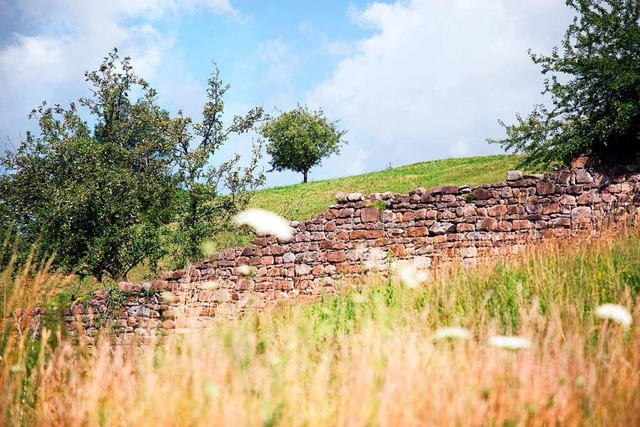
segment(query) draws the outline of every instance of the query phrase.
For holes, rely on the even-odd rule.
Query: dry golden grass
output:
[[[520,260],[464,270],[455,267],[435,273],[423,287],[411,290],[394,281],[369,278],[352,284],[341,295],[307,306],[290,305],[273,312],[217,324],[205,331],[170,336],[157,345],[114,347],[105,339],[95,347],[44,337],[33,361],[15,359],[2,365],[0,406],[5,424],[48,425],[312,425],[640,425],[640,331],[635,323],[629,328],[593,316],[597,305],[611,301],[629,308],[636,322],[640,319],[640,235],[633,231],[584,244],[546,245],[525,253]],[[496,334],[518,335],[532,340],[531,349],[509,350],[489,346],[488,338]],[[472,331],[468,341],[434,341],[434,330],[452,324]],[[29,342],[12,341],[6,355]]]

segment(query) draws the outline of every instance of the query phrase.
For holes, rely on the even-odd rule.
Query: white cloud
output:
[[[182,67],[175,59],[179,56],[174,47],[174,34],[162,28],[182,13],[191,13],[199,10],[233,17],[237,17],[238,13],[228,0],[190,0],[186,1],[140,0],[113,0],[106,2],[63,0],[26,0],[15,7],[25,22],[30,22],[33,28],[28,34],[17,33],[4,42],[0,50],[0,115],[0,147],[7,136],[16,142],[20,138],[14,133],[29,127],[25,117],[28,111],[44,100],[66,104],[68,100],[87,95],[86,85],[81,78],[85,69],[95,69],[110,50],[116,45],[123,56],[131,56],[134,69],[148,80],[156,79],[158,75]],[[190,84],[187,79],[184,84]]]
[[[351,145],[367,151],[367,170],[382,169],[389,161],[396,165],[435,158],[498,152],[500,148],[486,144],[486,138],[502,136],[497,119],[511,120],[517,110],[525,114],[540,97],[542,77],[538,69],[527,56],[527,49],[548,53],[553,45],[559,43],[570,18],[567,8],[560,2],[549,0],[524,0],[516,3],[506,0],[483,2],[472,0],[411,0],[392,3],[373,3],[361,11],[350,10],[350,14],[356,24],[373,31],[372,35],[359,41],[355,50],[340,61],[331,75],[309,93],[307,101],[313,107],[323,106],[329,118],[342,120],[341,125],[348,130]],[[326,160],[325,175],[334,175],[349,166],[352,160],[342,157]]]

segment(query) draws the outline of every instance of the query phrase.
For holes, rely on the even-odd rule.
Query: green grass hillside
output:
[[[440,185],[469,185],[473,186],[502,181],[507,170],[514,169],[520,158],[515,156],[499,155],[493,156],[448,159],[418,163],[356,176],[267,189],[257,192],[249,206],[270,210],[293,220],[309,219],[322,212],[329,206],[335,203],[335,194],[339,191],[369,193],[390,191],[400,193],[406,193],[415,188],[428,188]]]

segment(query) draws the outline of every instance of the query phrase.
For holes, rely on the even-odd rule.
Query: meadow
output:
[[[384,192],[406,193],[417,188],[429,188],[441,185],[461,185],[478,186],[483,184],[504,181],[505,171],[515,169],[522,157],[510,155],[456,158],[422,162],[355,176],[266,189],[257,191],[250,202],[250,206],[265,209],[279,214],[291,220],[303,220],[310,219],[319,214],[335,203],[335,194],[340,191],[367,193]]]
[[[611,230],[608,235],[585,242],[550,243],[530,249],[516,258],[465,269],[452,266],[433,271],[426,282],[416,288],[405,286],[400,279],[369,276],[344,284],[339,295],[307,305],[284,304],[270,312],[250,314],[236,321],[222,321],[204,331],[181,331],[152,345],[116,347],[105,336],[95,347],[66,339],[59,329],[44,333],[40,339],[32,339],[28,323],[2,321],[0,373],[0,425],[260,425],[264,426],[295,425],[315,426],[336,425],[640,425],[640,331],[634,322],[630,327],[596,317],[595,308],[604,303],[620,304],[630,310],[634,321],[640,320],[640,232]],[[46,264],[17,273],[6,270],[1,276],[4,313],[29,307],[65,288],[66,277],[48,273]],[[500,335],[523,337],[509,348],[491,338]],[[448,330],[444,327],[460,327],[469,334]]]

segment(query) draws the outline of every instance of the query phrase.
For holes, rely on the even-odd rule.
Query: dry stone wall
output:
[[[354,275],[367,274],[385,269],[387,256],[400,260],[409,259],[419,268],[430,268],[441,262],[475,263],[477,259],[515,253],[521,246],[549,239],[560,239],[596,233],[608,222],[626,221],[638,209],[637,195],[640,189],[640,169],[628,168],[616,178],[584,168],[585,159],[579,159],[571,170],[560,170],[542,175],[525,175],[517,171],[506,172],[506,181],[480,187],[450,186],[414,190],[407,194],[386,193],[367,195],[356,193],[338,193],[336,204],[312,220],[291,223],[296,231],[292,242],[282,242],[271,236],[258,237],[251,246],[224,250],[210,259],[186,269],[166,273],[161,279],[146,283],[120,283],[119,287],[127,300],[112,313],[110,325],[123,336],[153,336],[168,330],[198,327],[220,318],[234,317],[250,309],[260,310],[275,305],[280,300],[308,301],[320,295],[334,293],[343,278]],[[90,303],[74,305],[68,318],[71,329],[83,328],[90,336],[97,333],[97,319],[104,315],[110,298],[106,292],[98,291]],[[255,275],[242,274],[243,266],[253,266]]]

